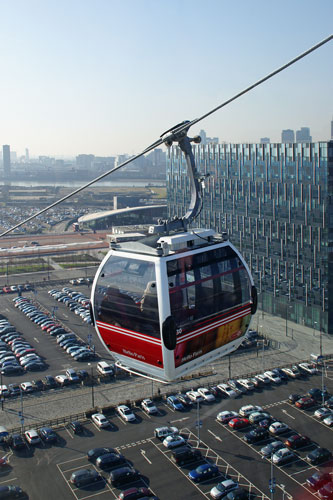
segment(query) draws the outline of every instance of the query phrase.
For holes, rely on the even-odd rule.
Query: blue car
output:
[[[182,411],[184,410],[184,406],[180,400],[175,396],[171,395],[166,400],[167,404],[174,410],[178,411]]]
[[[208,464],[204,464],[199,466],[195,469],[190,471],[188,475],[188,476],[192,481],[197,482],[202,482],[217,476],[219,475],[219,470],[217,466],[216,465]]]

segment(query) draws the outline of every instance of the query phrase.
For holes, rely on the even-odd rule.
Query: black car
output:
[[[326,484],[332,481],[332,477],[329,473],[325,473],[317,471],[310,477],[306,480],[308,486],[312,489],[316,491],[318,490]]]
[[[43,381],[39,379],[38,380],[34,380],[32,383],[32,386],[33,384],[35,390],[41,391],[44,390],[45,387]]]
[[[276,375],[283,381],[288,381],[288,375],[285,373],[279,368],[275,368],[271,371]]]
[[[96,470],[86,469],[81,469],[72,473],[70,480],[71,483],[78,487],[85,485],[91,484],[98,481],[102,479],[100,475]]]
[[[49,375],[45,376],[45,384],[46,388],[50,389],[51,388],[57,388],[58,386],[57,382],[56,382],[55,378]]]
[[[249,432],[245,434],[244,439],[246,442],[251,444],[260,442],[261,441],[268,439],[270,436],[268,430],[259,427],[255,429],[254,429]]]
[[[53,443],[57,442],[58,438],[57,434],[51,428],[47,427],[43,427],[39,429],[40,438],[41,437],[45,442],[49,443]]]
[[[19,434],[16,433],[9,436],[8,435],[7,441],[11,448],[17,451],[18,450],[25,449],[26,447],[26,443],[22,436]],[[1,495],[0,497],[1,499]]]
[[[42,362],[36,360],[35,362],[34,360],[25,365],[24,369],[27,371],[40,371],[45,369],[46,368],[46,364]]]
[[[262,429],[268,429],[271,424],[277,421],[273,416],[272,416],[265,418],[258,422],[258,427],[260,427]]]
[[[186,407],[192,407],[193,405],[193,401],[185,394],[177,394],[177,397],[182,404]]]
[[[202,456],[200,450],[190,448],[189,446],[185,446],[172,450],[171,459],[171,460],[178,465],[182,466],[182,465],[190,463],[201,460]]]
[[[321,401],[322,401],[323,396],[324,396],[324,399],[328,399],[329,398],[329,394],[327,390],[325,388],[324,391],[324,395],[322,393],[321,389],[317,388],[313,388],[308,391],[307,395],[316,400]]]
[[[78,421],[71,421],[69,424],[70,429],[76,434],[82,434],[84,432],[84,428],[80,422]]]
[[[245,490],[242,488],[237,488],[237,489],[230,492],[229,492],[225,498],[225,500],[248,500],[249,498],[249,492]]]
[[[131,467],[123,467],[121,468],[115,469],[114,471],[110,472],[110,474],[108,480],[109,483],[116,487],[122,486],[122,485],[134,482],[140,479],[140,473],[135,469]]]
[[[18,486],[12,485],[1,485],[0,488],[0,499],[27,499],[28,495]]]
[[[4,375],[10,375],[22,373],[24,370],[22,366],[18,365],[10,365],[3,367],[1,370],[1,374]]]
[[[288,402],[292,404],[295,404],[295,402],[302,398],[302,395],[294,393],[288,396]]]
[[[127,462],[124,456],[120,454],[114,453],[108,453],[98,457],[95,462],[98,467],[103,470],[109,470],[107,469],[117,468],[120,466],[127,465]]]
[[[103,455],[106,454],[112,453],[116,453],[116,452],[113,448],[105,447],[98,447],[100,448],[95,448],[88,451],[87,455],[87,459],[92,462],[95,463],[97,459],[98,458]]]
[[[17,384],[9,384],[8,387],[11,396],[19,396],[21,392],[20,386]]]
[[[328,461],[332,458],[332,453],[328,449],[317,447],[316,449],[311,452],[306,456],[306,460],[313,465],[315,465]]]
[[[89,378],[89,374],[86,370],[82,369],[81,369],[77,371],[77,374],[81,380],[85,380],[85,379]]]

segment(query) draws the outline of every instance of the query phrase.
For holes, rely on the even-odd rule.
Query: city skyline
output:
[[[56,2],[14,0],[1,5],[2,29],[0,35],[3,74],[0,84],[2,122],[0,128],[0,144],[8,144],[22,156],[28,147],[30,157],[41,155],[72,157],[82,153],[104,156],[139,153],[158,138],[166,129],[185,119],[195,119],[331,34],[333,3],[325,0],[316,5],[317,24],[313,22],[313,4],[308,0],[281,1],[273,16],[263,0],[250,3],[240,0],[231,4],[222,0],[169,2],[167,10],[163,3],[150,0],[126,0],[120,4],[113,0]],[[266,135],[272,142],[280,142],[281,130],[288,128],[296,130],[303,124],[311,129],[313,142],[330,140],[332,80],[332,43],[329,43],[270,81],[193,127],[193,135],[204,129],[209,137],[219,137],[220,142],[255,143]]]

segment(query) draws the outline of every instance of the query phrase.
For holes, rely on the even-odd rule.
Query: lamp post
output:
[[[1,372],[1,383],[0,381],[1,389],[1,409],[3,412],[4,408],[4,403],[3,386],[3,378],[2,369]]]
[[[94,395],[94,384],[93,371],[93,367],[91,363],[88,363],[88,367],[89,365],[91,369],[91,398],[92,408],[96,407],[95,406]]]
[[[265,352],[264,338],[262,334],[262,370],[264,373],[264,350]],[[260,325],[261,335],[262,333],[262,325]]]
[[[271,500],[274,500],[274,495],[276,483],[276,481],[274,477],[273,464],[273,453],[271,456],[271,473],[269,482],[269,486],[271,495]]]

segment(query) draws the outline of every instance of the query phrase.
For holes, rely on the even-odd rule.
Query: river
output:
[[[80,187],[89,181],[53,181],[34,181],[30,180],[22,181],[15,181],[17,180],[7,183],[7,185],[12,186],[18,186],[27,188],[40,187],[71,187],[76,188]],[[96,186],[113,187],[144,187],[148,186],[155,187],[165,187],[167,182],[163,181],[159,181],[153,182],[149,180],[128,180],[130,181],[122,180],[116,181],[100,181],[95,184]],[[0,179],[0,186],[5,185],[4,181]]]

